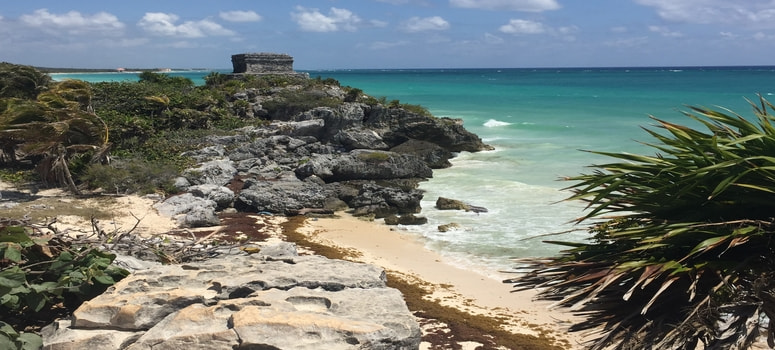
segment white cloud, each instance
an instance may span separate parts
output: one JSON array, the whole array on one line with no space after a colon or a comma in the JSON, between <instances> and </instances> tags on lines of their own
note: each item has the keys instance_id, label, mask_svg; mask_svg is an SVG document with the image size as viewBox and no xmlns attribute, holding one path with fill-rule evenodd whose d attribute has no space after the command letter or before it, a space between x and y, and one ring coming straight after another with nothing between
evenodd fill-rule
<instances>
[{"instance_id":1,"label":"white cloud","mask_svg":"<svg viewBox=\"0 0 775 350\"><path fill-rule=\"evenodd\" d=\"M401 30L408 32L415 32L434 31L445 30L450 28L450 24L445 20L441 17L437 16L433 16L424 18L416 17L411 18L401 25Z\"/></svg>"},{"instance_id":2,"label":"white cloud","mask_svg":"<svg viewBox=\"0 0 775 350\"><path fill-rule=\"evenodd\" d=\"M775 3L768 0L749 0L739 1L717 0L635 0L639 4L655 8L659 16L666 20L677 22L707 24L719 23L736 24L745 26L758 25L775 26Z\"/></svg>"},{"instance_id":3,"label":"white cloud","mask_svg":"<svg viewBox=\"0 0 775 350\"><path fill-rule=\"evenodd\" d=\"M328 15L325 15L317 9L310 9L298 6L296 12L292 13L292 17L303 31L318 32L334 32L342 30L347 31L355 31L362 20L356 15L347 9L331 8Z\"/></svg>"},{"instance_id":4,"label":"white cloud","mask_svg":"<svg viewBox=\"0 0 775 350\"><path fill-rule=\"evenodd\" d=\"M529 20L517 19L511 19L508 24L504 25L499 28L500 31L507 34L540 34L546 32L546 27L542 23L534 21Z\"/></svg>"},{"instance_id":5,"label":"white cloud","mask_svg":"<svg viewBox=\"0 0 775 350\"><path fill-rule=\"evenodd\" d=\"M31 14L27 14L20 16L20 22L28 26L34 27L52 33L64 33L72 35L76 35L89 32L93 33L114 34L121 32L125 26L116 16L105 12L101 12L91 15L85 15L76 11L72 11L62 14L55 14L51 13L46 9L38 9Z\"/></svg>"},{"instance_id":6,"label":"white cloud","mask_svg":"<svg viewBox=\"0 0 775 350\"><path fill-rule=\"evenodd\" d=\"M653 25L648 27L649 31L660 34L661 35L665 37L680 37L684 36L681 32L672 31L668 28L663 26L655 26Z\"/></svg>"},{"instance_id":7,"label":"white cloud","mask_svg":"<svg viewBox=\"0 0 775 350\"><path fill-rule=\"evenodd\" d=\"M556 0L449 0L450 5L454 7L483 9L488 10L504 10L515 11L538 12L560 9L560 6Z\"/></svg>"},{"instance_id":8,"label":"white cloud","mask_svg":"<svg viewBox=\"0 0 775 350\"><path fill-rule=\"evenodd\" d=\"M262 17L254 11L244 11L237 10L233 11L220 12L219 17L224 20L232 22L254 22L261 21Z\"/></svg>"},{"instance_id":9,"label":"white cloud","mask_svg":"<svg viewBox=\"0 0 775 350\"><path fill-rule=\"evenodd\" d=\"M178 15L163 13L149 13L144 14L142 19L138 22L138 26L150 33L155 35L192 38L197 38L209 36L231 36L236 34L234 32L223 27L219 24L207 19L196 21L187 21L180 24L175 24L179 19Z\"/></svg>"}]
</instances>

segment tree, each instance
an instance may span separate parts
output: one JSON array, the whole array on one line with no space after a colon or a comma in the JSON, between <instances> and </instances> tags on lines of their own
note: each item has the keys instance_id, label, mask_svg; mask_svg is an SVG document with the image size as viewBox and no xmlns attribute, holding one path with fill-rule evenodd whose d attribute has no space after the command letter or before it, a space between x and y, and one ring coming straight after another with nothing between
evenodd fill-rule
<instances>
[{"instance_id":1,"label":"tree","mask_svg":"<svg viewBox=\"0 0 775 350\"><path fill-rule=\"evenodd\" d=\"M0 143L4 148L4 153L15 155L18 150L29 156L41 157L36 167L44 182L65 185L74 193L79 193L69 168L69 161L77 155L91 153L93 162L106 160L110 148L108 127L93 111L91 104L91 91L88 84L82 81L68 80L54 85L47 91L39 95L36 101L16 99L6 100L0 119Z\"/></svg>"},{"instance_id":2,"label":"tree","mask_svg":"<svg viewBox=\"0 0 775 350\"><path fill-rule=\"evenodd\" d=\"M584 316L585 320L571 327L573 331L596 330L600 332L590 345L590 349L694 349L700 342L708 349L746 349L764 333L771 343L775 334L775 211L775 131L773 105L762 98L758 104L752 103L756 124L730 112L694 107L684 114L703 125L704 131L656 119L659 130L645 129L657 142L646 144L658 151L655 156L594 152L615 159L613 163L594 165L596 171L567 179L576 182L568 188L574 193L569 199L587 202L588 210L580 219L593 235L587 243L553 242L569 248L557 256L545 259L527 259L523 267L528 273L506 281L519 289L540 288L539 296Z\"/></svg>"},{"instance_id":3,"label":"tree","mask_svg":"<svg viewBox=\"0 0 775 350\"><path fill-rule=\"evenodd\" d=\"M51 80L50 76L37 70L32 66L17 65L4 62L0 62L0 99L5 98L11 98L34 99L38 94L46 89Z\"/></svg>"}]
</instances>

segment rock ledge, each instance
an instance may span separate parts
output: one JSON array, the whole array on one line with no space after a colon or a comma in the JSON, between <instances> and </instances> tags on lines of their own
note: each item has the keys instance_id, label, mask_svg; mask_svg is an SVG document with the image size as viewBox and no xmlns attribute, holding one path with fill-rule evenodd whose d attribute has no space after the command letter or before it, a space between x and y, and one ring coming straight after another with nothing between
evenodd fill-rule
<instances>
[{"instance_id":1,"label":"rock ledge","mask_svg":"<svg viewBox=\"0 0 775 350\"><path fill-rule=\"evenodd\" d=\"M180 265L159 265L150 269L138 271L116 284L103 294L83 304L73 315L71 320L61 320L43 329L44 350L83 349L187 349L418 349L420 341L420 329L398 290L386 287L384 270L377 266L330 259L319 256L297 256L294 248L263 248L281 255L244 254Z\"/></svg>"}]
</instances>

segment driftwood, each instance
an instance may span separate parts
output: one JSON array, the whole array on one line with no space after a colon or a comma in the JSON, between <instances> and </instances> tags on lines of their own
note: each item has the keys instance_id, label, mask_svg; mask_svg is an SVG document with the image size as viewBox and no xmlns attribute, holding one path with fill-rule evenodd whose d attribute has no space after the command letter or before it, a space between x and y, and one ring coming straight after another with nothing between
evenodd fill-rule
<instances>
[{"instance_id":1,"label":"driftwood","mask_svg":"<svg viewBox=\"0 0 775 350\"><path fill-rule=\"evenodd\" d=\"M206 260L226 253L239 252L237 245L218 243L212 239L220 230L215 231L202 238L197 238L192 232L185 230L168 232L145 237L133 233L142 219L133 215L136 221L133 227L127 231L106 231L95 218L91 218L91 233L85 234L75 234L67 230L61 231L56 226L56 217L43 223L32 223L28 218L20 219L0 218L0 226L21 226L30 229L29 235L33 237L40 237L48 239L48 245L61 245L71 247L87 247L118 254L131 256L142 260L157 261L164 263L177 263ZM191 238L181 237L187 233Z\"/></svg>"}]
</instances>

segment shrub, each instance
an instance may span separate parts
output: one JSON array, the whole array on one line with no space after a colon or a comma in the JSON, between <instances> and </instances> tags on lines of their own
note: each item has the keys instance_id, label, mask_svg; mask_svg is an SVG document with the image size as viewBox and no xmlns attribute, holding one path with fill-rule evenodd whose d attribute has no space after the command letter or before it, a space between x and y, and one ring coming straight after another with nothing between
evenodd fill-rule
<instances>
[{"instance_id":1,"label":"shrub","mask_svg":"<svg viewBox=\"0 0 775 350\"><path fill-rule=\"evenodd\" d=\"M178 168L171 164L158 162L153 163L139 159L131 159L123 161L114 161L112 165L92 164L86 168L80 179L88 184L89 188L101 188L112 193L121 194L137 193L146 194L161 191L168 193L178 192L173 185L174 180L178 174Z\"/></svg>"},{"instance_id":2,"label":"shrub","mask_svg":"<svg viewBox=\"0 0 775 350\"><path fill-rule=\"evenodd\" d=\"M112 266L115 255L105 253L87 246L77 246L63 240L57 235L44 235L25 222L11 224L7 221L0 221L0 294L0 314L3 320L0 324L0 346L4 349L38 349L42 344L40 337L32 333L19 333L15 329L35 328L41 326L40 321L51 322L55 313L77 308L82 302L102 293L111 285L127 276L128 271ZM65 306L58 308L54 305Z\"/></svg>"},{"instance_id":3,"label":"shrub","mask_svg":"<svg viewBox=\"0 0 775 350\"><path fill-rule=\"evenodd\" d=\"M738 115L694 106L686 115L704 127L704 131L656 119L660 130L647 130L658 142L646 144L659 151L655 156L594 152L616 159L611 163L595 165L596 171L571 178L573 195L569 199L587 202L588 210L578 222L589 222L588 228L592 235L588 243L554 242L570 248L558 256L547 259L529 260L526 275L507 281L519 288L540 287L540 296L583 315L585 320L573 326L571 331L603 329L591 345L591 349L694 349L701 341L706 349L748 348L763 332L772 339L775 334L775 221L775 131L773 106L762 98L759 105L753 104L756 124Z\"/></svg>"}]
</instances>

